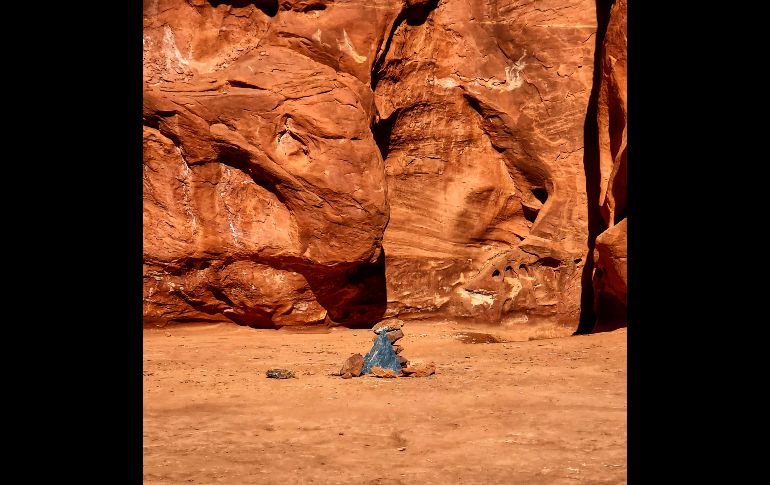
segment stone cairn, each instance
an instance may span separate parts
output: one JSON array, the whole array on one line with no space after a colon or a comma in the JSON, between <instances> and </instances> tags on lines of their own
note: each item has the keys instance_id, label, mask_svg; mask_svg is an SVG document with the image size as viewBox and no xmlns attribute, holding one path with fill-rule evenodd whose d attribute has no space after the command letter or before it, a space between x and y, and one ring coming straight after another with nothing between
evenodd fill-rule
<instances>
[{"instance_id":1,"label":"stone cairn","mask_svg":"<svg viewBox=\"0 0 770 485\"><path fill-rule=\"evenodd\" d=\"M435 363L414 366L410 366L408 360L401 354L403 347L395 343L404 337L402 321L392 320L377 323L371 330L375 333L372 349L363 357L359 352L346 359L337 375L347 379L367 374L382 378L395 378L401 376L426 377L435 373Z\"/></svg>"}]
</instances>

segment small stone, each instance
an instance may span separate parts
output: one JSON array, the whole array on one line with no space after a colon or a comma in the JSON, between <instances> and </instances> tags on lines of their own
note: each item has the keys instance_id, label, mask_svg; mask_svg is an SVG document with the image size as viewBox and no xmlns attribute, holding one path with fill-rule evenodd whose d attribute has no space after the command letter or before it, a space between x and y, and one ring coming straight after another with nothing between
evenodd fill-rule
<instances>
[{"instance_id":1,"label":"small stone","mask_svg":"<svg viewBox=\"0 0 770 485\"><path fill-rule=\"evenodd\" d=\"M401 451L405 451L406 449L406 447L400 447L396 450Z\"/></svg>"},{"instance_id":2,"label":"small stone","mask_svg":"<svg viewBox=\"0 0 770 485\"><path fill-rule=\"evenodd\" d=\"M385 334L387 337L388 341L392 344L397 341L404 337L403 331L399 329L400 330L391 330L386 332ZM379 335L375 335L372 340L374 342L376 341Z\"/></svg>"},{"instance_id":3,"label":"small stone","mask_svg":"<svg viewBox=\"0 0 770 485\"><path fill-rule=\"evenodd\" d=\"M281 379L285 379L296 378L295 374L291 371L286 369L270 369L266 371L267 378Z\"/></svg>"},{"instance_id":4,"label":"small stone","mask_svg":"<svg viewBox=\"0 0 770 485\"><path fill-rule=\"evenodd\" d=\"M172 336L171 332L167 331L168 332L165 332L166 337L170 337Z\"/></svg>"},{"instance_id":5,"label":"small stone","mask_svg":"<svg viewBox=\"0 0 770 485\"><path fill-rule=\"evenodd\" d=\"M386 334L389 341L392 344L398 340L404 337L404 335L403 331L399 329L400 330L390 331Z\"/></svg>"},{"instance_id":6,"label":"small stone","mask_svg":"<svg viewBox=\"0 0 770 485\"><path fill-rule=\"evenodd\" d=\"M371 368L373 374L377 377L384 378L396 378L397 374L393 370L389 369L385 369L377 366Z\"/></svg>"},{"instance_id":7,"label":"small stone","mask_svg":"<svg viewBox=\"0 0 770 485\"><path fill-rule=\"evenodd\" d=\"M341 368L338 375L343 375L346 373L350 373L354 377L359 377L362 371L364 363L364 357L359 353L355 353L346 359Z\"/></svg>"},{"instance_id":8,"label":"small stone","mask_svg":"<svg viewBox=\"0 0 770 485\"><path fill-rule=\"evenodd\" d=\"M432 363L426 364L420 364L410 367L406 367L402 369L402 373L407 376L414 377L426 377L435 374L436 369L435 364L431 362Z\"/></svg>"},{"instance_id":9,"label":"small stone","mask_svg":"<svg viewBox=\"0 0 770 485\"><path fill-rule=\"evenodd\" d=\"M343 374L340 376L344 379L351 379L353 377L351 373L349 372L347 372Z\"/></svg>"},{"instance_id":10,"label":"small stone","mask_svg":"<svg viewBox=\"0 0 770 485\"><path fill-rule=\"evenodd\" d=\"M396 320L385 320L387 321L382 321L376 324L372 327L372 331L376 334L380 334L383 331L391 331L401 329L403 326L403 322Z\"/></svg>"},{"instance_id":11,"label":"small stone","mask_svg":"<svg viewBox=\"0 0 770 485\"><path fill-rule=\"evenodd\" d=\"M400 355L397 355L398 360L402 368L408 366L409 362L406 358Z\"/></svg>"}]
</instances>

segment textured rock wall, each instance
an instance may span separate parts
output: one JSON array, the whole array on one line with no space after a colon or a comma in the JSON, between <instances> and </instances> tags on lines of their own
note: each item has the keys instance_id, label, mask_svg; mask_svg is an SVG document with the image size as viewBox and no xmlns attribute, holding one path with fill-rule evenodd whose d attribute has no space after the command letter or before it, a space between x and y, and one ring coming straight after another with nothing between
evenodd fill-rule
<instances>
[{"instance_id":1,"label":"textured rock wall","mask_svg":"<svg viewBox=\"0 0 770 485\"><path fill-rule=\"evenodd\" d=\"M566 0L468 2L464 0L357 0L205 1L160 0L144 2L144 313L146 322L228 320L259 327L323 323L368 326L386 316L460 318L513 325L543 321L575 328L580 310L581 276L587 253L587 205L583 159L583 127L592 83L596 22L594 1Z\"/></svg>"},{"instance_id":2,"label":"textured rock wall","mask_svg":"<svg viewBox=\"0 0 770 485\"><path fill-rule=\"evenodd\" d=\"M222 2L159 0L144 3L144 196L145 322L224 319L261 327L324 322L327 318L350 325L379 319L384 311L384 279L381 243L389 212L383 162L370 128L375 110L369 83L369 62L397 9L380 8L379 2L333 3L324 11L325 2Z\"/></svg>"},{"instance_id":3,"label":"textured rock wall","mask_svg":"<svg viewBox=\"0 0 770 485\"><path fill-rule=\"evenodd\" d=\"M441 1L427 17L397 21L390 45L374 71L375 99L380 120L375 129L384 155L391 214L385 236L388 315L448 315L489 322L520 323L548 320L575 327L579 315L580 277L587 250L587 205L583 164L583 125L592 83L596 19L594 2L557 0L532 2L499 1L487 2Z\"/></svg>"},{"instance_id":4,"label":"textured rock wall","mask_svg":"<svg viewBox=\"0 0 770 485\"><path fill-rule=\"evenodd\" d=\"M627 220L626 216L627 202L626 154L627 138L627 38L626 19L627 5L626 0L616 0L610 11L610 17L603 43L600 70L601 77L598 101L599 169L599 205L605 229L596 239L594 253L595 268L593 278L596 320L596 330L606 330L625 325L627 318Z\"/></svg>"}]
</instances>

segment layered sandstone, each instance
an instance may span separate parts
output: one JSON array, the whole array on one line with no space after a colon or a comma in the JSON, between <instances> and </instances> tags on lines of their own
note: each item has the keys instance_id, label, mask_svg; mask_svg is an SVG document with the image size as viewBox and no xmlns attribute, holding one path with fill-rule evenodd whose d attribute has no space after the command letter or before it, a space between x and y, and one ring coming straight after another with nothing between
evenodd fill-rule
<instances>
[{"instance_id":1,"label":"layered sandstone","mask_svg":"<svg viewBox=\"0 0 770 485\"><path fill-rule=\"evenodd\" d=\"M581 277L588 247L586 183L583 166L583 126L592 84L596 20L594 1L574 0L467 2L460 0L295 0L239 2L161 0L144 2L144 321L159 324L175 321L229 321L260 327L322 323L369 326L384 318L463 318L515 325L542 321L575 327L580 309Z\"/></svg>"}]
</instances>

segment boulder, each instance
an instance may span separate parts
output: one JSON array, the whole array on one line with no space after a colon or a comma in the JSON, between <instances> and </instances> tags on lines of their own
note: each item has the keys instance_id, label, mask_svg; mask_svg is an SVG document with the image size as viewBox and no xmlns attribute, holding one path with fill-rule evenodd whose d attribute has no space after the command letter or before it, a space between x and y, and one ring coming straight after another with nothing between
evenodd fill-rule
<instances>
[{"instance_id":1,"label":"boulder","mask_svg":"<svg viewBox=\"0 0 770 485\"><path fill-rule=\"evenodd\" d=\"M338 374L343 376L347 373L354 377L358 377L361 375L364 363L364 357L359 353L355 353L346 359L341 368Z\"/></svg>"}]
</instances>

